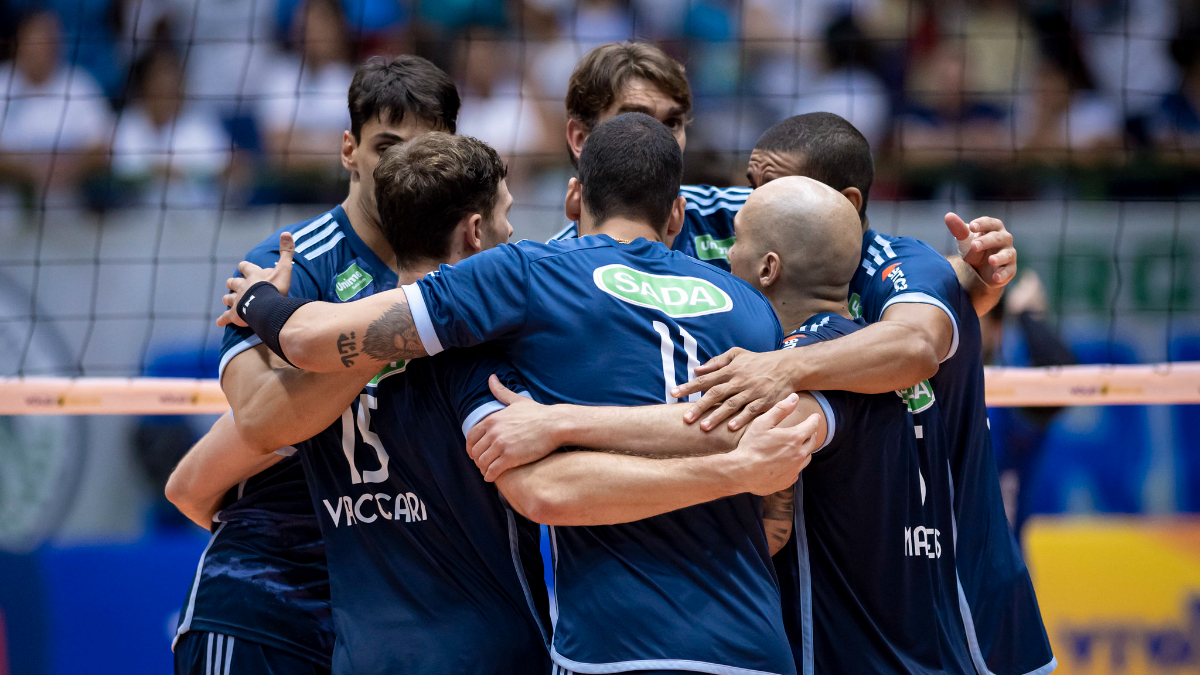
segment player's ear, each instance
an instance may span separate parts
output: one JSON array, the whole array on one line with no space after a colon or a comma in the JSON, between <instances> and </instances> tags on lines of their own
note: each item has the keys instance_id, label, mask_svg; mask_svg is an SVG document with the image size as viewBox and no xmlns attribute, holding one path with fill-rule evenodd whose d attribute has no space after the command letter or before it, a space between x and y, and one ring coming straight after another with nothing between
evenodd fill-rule
<instances>
[{"instance_id":1,"label":"player's ear","mask_svg":"<svg viewBox=\"0 0 1200 675\"><path fill-rule=\"evenodd\" d=\"M770 251L761 260L759 274L759 284L762 289L766 289L778 282L780 279L782 270L781 265L781 259L777 253Z\"/></svg>"},{"instance_id":2,"label":"player's ear","mask_svg":"<svg viewBox=\"0 0 1200 675\"><path fill-rule=\"evenodd\" d=\"M582 214L582 188L577 178L573 177L569 180L564 206L565 214L569 221L579 222Z\"/></svg>"},{"instance_id":3,"label":"player's ear","mask_svg":"<svg viewBox=\"0 0 1200 675\"><path fill-rule=\"evenodd\" d=\"M672 242L682 229L684 221L686 202L684 196L678 196L673 202L670 214L668 218L666 232L666 239Z\"/></svg>"},{"instance_id":4,"label":"player's ear","mask_svg":"<svg viewBox=\"0 0 1200 675\"><path fill-rule=\"evenodd\" d=\"M566 131L567 140L570 151L577 160L582 150L582 148L590 132L579 119L569 118Z\"/></svg>"},{"instance_id":5,"label":"player's ear","mask_svg":"<svg viewBox=\"0 0 1200 675\"><path fill-rule=\"evenodd\" d=\"M856 212L861 211L863 203L863 196L860 190L855 187L849 187L842 190L841 192L852 204Z\"/></svg>"},{"instance_id":6,"label":"player's ear","mask_svg":"<svg viewBox=\"0 0 1200 675\"><path fill-rule=\"evenodd\" d=\"M352 180L358 179L358 169L354 153L357 147L357 144L352 133L348 130L344 130L340 153L341 162L344 168L351 172L352 176Z\"/></svg>"},{"instance_id":7,"label":"player's ear","mask_svg":"<svg viewBox=\"0 0 1200 675\"><path fill-rule=\"evenodd\" d=\"M462 241L464 249L464 253L463 258L468 257L483 250L484 235L483 228L483 219L481 214L473 213L463 220L464 225Z\"/></svg>"}]
</instances>

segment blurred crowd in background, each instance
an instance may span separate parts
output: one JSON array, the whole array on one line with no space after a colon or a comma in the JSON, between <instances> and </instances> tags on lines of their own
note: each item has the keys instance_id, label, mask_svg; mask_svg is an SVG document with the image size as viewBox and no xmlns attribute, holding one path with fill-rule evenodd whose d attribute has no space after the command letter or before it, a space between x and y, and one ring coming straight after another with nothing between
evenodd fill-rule
<instances>
[{"instance_id":1,"label":"blurred crowd in background","mask_svg":"<svg viewBox=\"0 0 1200 675\"><path fill-rule=\"evenodd\" d=\"M565 85L578 58L597 44L633 38L654 41L686 65L696 101L688 148L688 181L742 184L745 157L763 129L788 115L821 110L845 115L865 133L879 158L878 198L931 198L953 193L979 199L1173 197L1200 192L1200 2L1191 0L556 0L0 0L0 208L35 209L58 199L96 209L163 203L173 207L341 201L346 179L335 157L348 122L346 92L356 63L373 54L418 53L454 75L464 96L458 131L489 141L509 159L517 199L559 195L569 165L563 137Z\"/></svg>"}]
</instances>

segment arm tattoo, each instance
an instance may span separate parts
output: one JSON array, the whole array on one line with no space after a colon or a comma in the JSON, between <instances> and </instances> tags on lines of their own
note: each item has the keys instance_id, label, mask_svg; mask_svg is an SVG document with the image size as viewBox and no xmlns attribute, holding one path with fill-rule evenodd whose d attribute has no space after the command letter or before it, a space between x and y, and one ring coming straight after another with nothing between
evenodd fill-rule
<instances>
[{"instance_id":1,"label":"arm tattoo","mask_svg":"<svg viewBox=\"0 0 1200 675\"><path fill-rule=\"evenodd\" d=\"M357 345L355 338L355 332L351 331L348 335L342 332L337 341L337 346L343 366L348 368L353 365L353 358L358 356Z\"/></svg>"},{"instance_id":2,"label":"arm tattoo","mask_svg":"<svg viewBox=\"0 0 1200 675\"><path fill-rule=\"evenodd\" d=\"M425 351L417 331L408 304L396 303L382 315L370 324L363 339L363 352L376 360L385 362L405 360L424 355Z\"/></svg>"},{"instance_id":3,"label":"arm tattoo","mask_svg":"<svg viewBox=\"0 0 1200 675\"><path fill-rule=\"evenodd\" d=\"M793 526L794 504L794 488L789 488L783 491L764 497L763 506L764 528L772 550L781 549L791 536Z\"/></svg>"}]
</instances>

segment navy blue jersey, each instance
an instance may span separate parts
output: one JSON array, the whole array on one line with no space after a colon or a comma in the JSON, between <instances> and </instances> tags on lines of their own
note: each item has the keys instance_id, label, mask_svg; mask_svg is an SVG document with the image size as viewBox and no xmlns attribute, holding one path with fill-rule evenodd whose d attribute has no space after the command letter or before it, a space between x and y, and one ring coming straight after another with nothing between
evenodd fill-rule
<instances>
[{"instance_id":1,"label":"navy blue jersey","mask_svg":"<svg viewBox=\"0 0 1200 675\"><path fill-rule=\"evenodd\" d=\"M549 612L540 554L538 526L511 511L491 483L486 483L465 449L465 432L487 414L503 407L489 392L488 377L495 372L514 391L525 389L509 366L487 347L452 351L384 369L336 425L301 446L328 558L336 636L333 673L432 675L476 675L549 672Z\"/></svg>"},{"instance_id":2,"label":"navy blue jersey","mask_svg":"<svg viewBox=\"0 0 1200 675\"><path fill-rule=\"evenodd\" d=\"M864 236L861 264L851 283L850 310L870 323L880 320L887 307L899 303L926 303L942 309L953 322L954 332L951 348L935 377L903 392L920 425L942 424L949 453L951 486L954 491L955 547L961 599L972 656L978 671L1004 675L1050 672L1055 665L1030 578L1004 512L986 415L979 321L966 291L960 286L951 264L926 243L911 238L886 236L869 230ZM939 421L923 420L928 408L938 411Z\"/></svg>"},{"instance_id":3,"label":"navy blue jersey","mask_svg":"<svg viewBox=\"0 0 1200 675\"><path fill-rule=\"evenodd\" d=\"M301 463L289 448L287 457L271 468L245 481L227 495L210 541L201 558L183 610L177 636L191 630L210 631L291 651L328 666L334 643L328 579L324 549ZM314 219L279 229L247 254L246 259L262 267L270 267L279 259L279 233L292 231L297 245L289 296L335 302L348 301L396 286L397 276L359 239L340 205ZM231 325L225 329L220 362L221 375L231 358L261 342L250 329Z\"/></svg>"},{"instance_id":4,"label":"navy blue jersey","mask_svg":"<svg viewBox=\"0 0 1200 675\"><path fill-rule=\"evenodd\" d=\"M681 186L680 193L685 199L685 219L681 230L672 244L672 249L717 266L724 270L729 271L728 251L735 241L733 218L749 196L751 189L742 187L720 188L704 185L692 186ZM577 223L572 223L553 237L551 241L578 237Z\"/></svg>"},{"instance_id":5,"label":"navy blue jersey","mask_svg":"<svg viewBox=\"0 0 1200 675\"><path fill-rule=\"evenodd\" d=\"M542 244L527 241L486 251L404 288L420 337L429 353L488 342L500 347L539 402L596 405L640 405L671 402L670 389L691 377L696 366L736 345L755 351L776 349L783 335L771 306L759 292L726 272L641 238L626 246L603 234ZM794 665L782 623L779 594L763 528L761 498L741 495L614 527L553 527L558 615L551 654L560 667L580 673L662 669L716 672L794 673Z\"/></svg>"},{"instance_id":6,"label":"navy blue jersey","mask_svg":"<svg viewBox=\"0 0 1200 675\"><path fill-rule=\"evenodd\" d=\"M952 502L946 450L939 427L927 430L915 424L905 400L893 394L865 395L840 392L814 392L828 420L827 440L797 481L794 537L774 558L781 582L785 618L799 673L933 673L975 674L958 600L952 537ZM850 334L862 326L833 312L816 315L784 340L784 348L793 348Z\"/></svg>"}]
</instances>

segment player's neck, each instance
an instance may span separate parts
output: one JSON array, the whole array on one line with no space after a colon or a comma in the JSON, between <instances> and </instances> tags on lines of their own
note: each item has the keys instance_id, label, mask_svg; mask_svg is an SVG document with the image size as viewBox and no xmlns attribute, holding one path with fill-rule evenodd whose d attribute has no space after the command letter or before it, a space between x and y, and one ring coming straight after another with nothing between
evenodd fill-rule
<instances>
[{"instance_id":1,"label":"player's neck","mask_svg":"<svg viewBox=\"0 0 1200 675\"><path fill-rule=\"evenodd\" d=\"M660 232L646 223L622 217L611 217L602 222L583 229L584 234L603 234L623 242L631 242L638 238L644 238L651 241L661 241L662 237Z\"/></svg>"},{"instance_id":2,"label":"player's neck","mask_svg":"<svg viewBox=\"0 0 1200 675\"><path fill-rule=\"evenodd\" d=\"M417 261L419 262L408 263L398 268L398 285L402 286L415 283L428 274L437 270L441 263L437 261Z\"/></svg>"},{"instance_id":3,"label":"player's neck","mask_svg":"<svg viewBox=\"0 0 1200 675\"><path fill-rule=\"evenodd\" d=\"M342 204L343 209L346 213L352 228L362 241L386 264L394 271L398 271L395 255L383 235L377 216L368 213L367 209L363 207L356 183L352 183L349 194Z\"/></svg>"},{"instance_id":4,"label":"player's neck","mask_svg":"<svg viewBox=\"0 0 1200 675\"><path fill-rule=\"evenodd\" d=\"M823 313L835 313L849 319L850 315L846 300L840 302L796 294L782 292L770 295L769 299L779 319L785 335L789 334L803 325L813 316Z\"/></svg>"}]
</instances>

